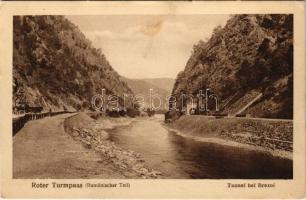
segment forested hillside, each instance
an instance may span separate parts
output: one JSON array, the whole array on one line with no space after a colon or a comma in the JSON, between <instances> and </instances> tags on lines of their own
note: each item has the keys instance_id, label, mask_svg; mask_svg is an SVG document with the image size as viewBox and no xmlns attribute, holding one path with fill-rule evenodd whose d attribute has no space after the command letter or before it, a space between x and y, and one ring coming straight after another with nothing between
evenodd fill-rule
<instances>
[{"instance_id":1,"label":"forested hillside","mask_svg":"<svg viewBox=\"0 0 306 200\"><path fill-rule=\"evenodd\" d=\"M168 92L166 93L171 93L175 79L173 78L149 78L145 79L140 79L151 84L166 91Z\"/></svg>"},{"instance_id":2,"label":"forested hillside","mask_svg":"<svg viewBox=\"0 0 306 200\"><path fill-rule=\"evenodd\" d=\"M228 113L235 112L243 106L257 95L262 93L262 98L251 106L246 112L256 117L287 118L293 118L293 15L283 15L276 14L272 15L235 15L230 18L224 27L216 27L210 39L206 41L201 41L194 46L191 57L189 59L184 70L178 74L172 93L180 99L180 94L195 94L201 89L209 88L220 97L222 112ZM176 106L180 108L183 106L178 99Z\"/></svg>"},{"instance_id":3,"label":"forested hillside","mask_svg":"<svg viewBox=\"0 0 306 200\"><path fill-rule=\"evenodd\" d=\"M162 104L161 105L158 110L161 110L166 111L167 109L167 99L171 94L171 90L173 86L174 82L174 79L168 78L162 78L142 79L136 79L122 78L128 85L132 90L135 95L139 95L144 97L145 99L145 107L149 108L150 106L150 89L152 89L152 99L155 107L158 107L160 103ZM158 96L161 100L161 102L157 99Z\"/></svg>"},{"instance_id":4,"label":"forested hillside","mask_svg":"<svg viewBox=\"0 0 306 200\"><path fill-rule=\"evenodd\" d=\"M13 109L18 110L26 105L31 106L40 106L45 109L61 109L64 107L72 109L90 108L90 101L93 95L97 93L101 94L101 89L104 88L107 94L114 94L120 96L124 93L129 94L133 93L126 83L120 80L120 76L114 70L103 54L100 49L94 48L90 41L85 38L78 28L63 16L14 16L13 39Z\"/></svg>"}]
</instances>

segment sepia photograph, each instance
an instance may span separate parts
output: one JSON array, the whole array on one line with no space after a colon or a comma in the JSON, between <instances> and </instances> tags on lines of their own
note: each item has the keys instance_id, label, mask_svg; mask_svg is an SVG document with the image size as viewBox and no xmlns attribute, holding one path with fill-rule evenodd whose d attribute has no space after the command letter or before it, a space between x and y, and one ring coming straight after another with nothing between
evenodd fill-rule
<instances>
[{"instance_id":1,"label":"sepia photograph","mask_svg":"<svg viewBox=\"0 0 306 200\"><path fill-rule=\"evenodd\" d=\"M284 179L293 179L293 139L294 41L293 14L199 14L177 15L13 15L12 100L12 158L13 164L12 179ZM263 183L261 187L274 187Z\"/></svg>"},{"instance_id":2,"label":"sepia photograph","mask_svg":"<svg viewBox=\"0 0 306 200\"><path fill-rule=\"evenodd\" d=\"M0 39L1 43L0 76L1 85L0 118L1 133L0 138L0 198L41 198L172 199L235 198L250 199L284 199L305 198L306 169L305 98L305 21L304 2L300 1L147 1L106 1L63 1L49 2L2 2L0 8Z\"/></svg>"}]
</instances>

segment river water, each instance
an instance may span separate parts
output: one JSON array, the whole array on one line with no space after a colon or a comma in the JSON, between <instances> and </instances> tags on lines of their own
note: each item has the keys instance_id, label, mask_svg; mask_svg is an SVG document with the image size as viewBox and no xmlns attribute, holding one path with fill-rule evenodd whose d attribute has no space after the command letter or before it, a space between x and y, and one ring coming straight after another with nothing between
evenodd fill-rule
<instances>
[{"instance_id":1,"label":"river water","mask_svg":"<svg viewBox=\"0 0 306 200\"><path fill-rule=\"evenodd\" d=\"M200 141L178 135L175 132L169 131L163 127L163 118L161 115L148 119L140 119L127 126L120 127L113 129L110 133L110 140L114 141L119 146L125 149L132 150L141 154L141 158L145 160L147 166L161 172L165 178L183 178L206 179L262 179L292 179L292 160L275 157L267 153L251 150L240 147L236 147Z\"/></svg>"}]
</instances>

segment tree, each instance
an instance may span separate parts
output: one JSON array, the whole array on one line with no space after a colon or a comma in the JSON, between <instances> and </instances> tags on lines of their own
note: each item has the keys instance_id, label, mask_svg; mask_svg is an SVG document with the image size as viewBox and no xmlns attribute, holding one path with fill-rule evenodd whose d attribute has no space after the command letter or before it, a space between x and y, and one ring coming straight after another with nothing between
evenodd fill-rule
<instances>
[{"instance_id":1,"label":"tree","mask_svg":"<svg viewBox=\"0 0 306 200\"><path fill-rule=\"evenodd\" d=\"M223 26L219 25L215 27L212 32L212 35L216 35L217 34L222 30L222 27Z\"/></svg>"}]
</instances>

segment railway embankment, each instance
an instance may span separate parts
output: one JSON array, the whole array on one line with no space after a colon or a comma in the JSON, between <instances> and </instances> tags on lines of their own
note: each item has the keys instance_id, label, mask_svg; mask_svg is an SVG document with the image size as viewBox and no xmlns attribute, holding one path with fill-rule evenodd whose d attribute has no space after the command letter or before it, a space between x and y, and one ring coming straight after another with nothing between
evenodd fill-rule
<instances>
[{"instance_id":1,"label":"railway embankment","mask_svg":"<svg viewBox=\"0 0 306 200\"><path fill-rule=\"evenodd\" d=\"M292 158L293 144L293 121L291 120L272 119L254 118L241 118L237 117L233 118L216 118L201 116L192 115L188 116L182 116L178 119L166 125L172 130L187 137L193 137L205 141L222 143L222 144L243 146L254 149L267 151L277 156L289 158Z\"/></svg>"}]
</instances>

